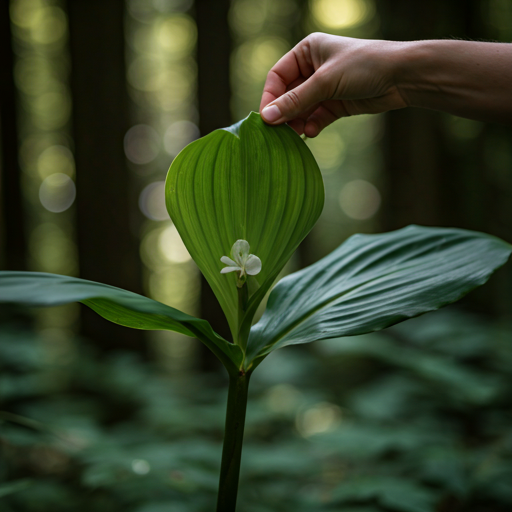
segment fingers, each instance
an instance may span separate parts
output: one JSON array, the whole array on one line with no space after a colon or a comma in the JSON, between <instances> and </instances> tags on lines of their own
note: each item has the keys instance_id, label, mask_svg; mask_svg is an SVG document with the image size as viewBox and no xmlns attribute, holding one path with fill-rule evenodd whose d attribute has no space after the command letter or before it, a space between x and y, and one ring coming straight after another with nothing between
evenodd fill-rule
<instances>
[{"instance_id":1,"label":"fingers","mask_svg":"<svg viewBox=\"0 0 512 512\"><path fill-rule=\"evenodd\" d=\"M285 93L289 85L298 79L302 77L301 69L293 50L283 56L273 67L268 73L260 105L260 111L269 103L273 101L280 96Z\"/></svg>"},{"instance_id":2,"label":"fingers","mask_svg":"<svg viewBox=\"0 0 512 512\"><path fill-rule=\"evenodd\" d=\"M300 117L310 109L327 98L325 94L325 90L317 74L314 74L304 82L293 89L283 94L266 106L261 112L263 119L270 124L278 124Z\"/></svg>"},{"instance_id":3,"label":"fingers","mask_svg":"<svg viewBox=\"0 0 512 512\"><path fill-rule=\"evenodd\" d=\"M288 124L298 135L302 135L304 132L305 124L306 124L304 120L302 119L296 119L289 121Z\"/></svg>"},{"instance_id":4,"label":"fingers","mask_svg":"<svg viewBox=\"0 0 512 512\"><path fill-rule=\"evenodd\" d=\"M342 102L338 101L328 101L319 106L308 118L304 126L303 131L307 137L312 138L316 137L322 130L339 118L349 116L345 109Z\"/></svg>"},{"instance_id":5,"label":"fingers","mask_svg":"<svg viewBox=\"0 0 512 512\"><path fill-rule=\"evenodd\" d=\"M261 112L267 105L286 93L289 89L294 88L296 84L303 82L313 74L315 70L311 61L308 39L305 39L279 60L268 73L260 105Z\"/></svg>"}]
</instances>

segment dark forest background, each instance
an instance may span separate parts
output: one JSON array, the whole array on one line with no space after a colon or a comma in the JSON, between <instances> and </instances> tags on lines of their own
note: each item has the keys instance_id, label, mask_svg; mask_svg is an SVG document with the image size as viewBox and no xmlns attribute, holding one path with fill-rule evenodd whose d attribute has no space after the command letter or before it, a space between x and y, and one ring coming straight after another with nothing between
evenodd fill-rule
<instances>
[{"instance_id":1,"label":"dark forest background","mask_svg":"<svg viewBox=\"0 0 512 512\"><path fill-rule=\"evenodd\" d=\"M407 2L403 0L87 0L14 0L0 2L0 269L61 272L139 292L208 320L217 331L229 338L223 314L181 243L163 207L163 179L174 156L193 139L237 121L258 108L265 75L277 59L309 32L322 31L356 37L408 40L448 38L509 42L512 38L512 2L505 0ZM458 305L376 334L279 351L254 379L242 471L240 511L337 510L352 512L506 511L512 506L512 404L510 396L512 357L512 268L510 264ZM170 333L146 333L115 326L77 305L32 312L2 307L0 314L0 510L11 511L131 510L141 512L212 510L219 466L225 394L225 378L213 357L195 341ZM343 119L309 142L323 172L327 195L324 215L287 267L290 272L320 259L353 233L389 231L410 224L459 227L487 232L512 242L512 128L471 121L428 110L408 109L377 116Z\"/></svg>"}]
</instances>

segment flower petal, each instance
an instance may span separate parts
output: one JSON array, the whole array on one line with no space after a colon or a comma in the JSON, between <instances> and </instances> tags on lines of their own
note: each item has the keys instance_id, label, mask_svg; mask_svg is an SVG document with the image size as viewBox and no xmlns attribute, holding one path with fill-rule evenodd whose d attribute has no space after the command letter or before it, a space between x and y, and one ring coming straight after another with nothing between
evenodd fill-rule
<instances>
[{"instance_id":1,"label":"flower petal","mask_svg":"<svg viewBox=\"0 0 512 512\"><path fill-rule=\"evenodd\" d=\"M240 239L235 242L232 247L231 252L231 256L236 262L236 263L242 267L249 256L250 246L248 242Z\"/></svg>"},{"instance_id":2,"label":"flower petal","mask_svg":"<svg viewBox=\"0 0 512 512\"><path fill-rule=\"evenodd\" d=\"M260 258L256 256L251 254L248 258L245 265L245 270L248 275L254 275L258 274L261 270L262 268L262 264Z\"/></svg>"},{"instance_id":3,"label":"flower petal","mask_svg":"<svg viewBox=\"0 0 512 512\"><path fill-rule=\"evenodd\" d=\"M226 265L231 266L237 266L237 263L230 258L226 256L222 256L220 259L220 261Z\"/></svg>"},{"instance_id":4,"label":"flower petal","mask_svg":"<svg viewBox=\"0 0 512 512\"><path fill-rule=\"evenodd\" d=\"M236 266L228 266L230 267L225 267L220 271L222 275L223 274L236 271L240 271L242 270L240 267Z\"/></svg>"}]
</instances>

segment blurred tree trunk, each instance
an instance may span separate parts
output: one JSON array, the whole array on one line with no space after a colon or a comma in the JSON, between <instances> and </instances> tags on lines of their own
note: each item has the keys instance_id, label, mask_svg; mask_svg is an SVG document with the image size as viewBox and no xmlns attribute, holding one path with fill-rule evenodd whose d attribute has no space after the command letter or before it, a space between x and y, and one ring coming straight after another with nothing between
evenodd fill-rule
<instances>
[{"instance_id":1,"label":"blurred tree trunk","mask_svg":"<svg viewBox=\"0 0 512 512\"><path fill-rule=\"evenodd\" d=\"M18 152L19 148L16 103L16 92L13 74L14 63L9 8L9 2L5 1L0 4L0 132L1 142L0 155L1 159L0 166L0 268L4 270L25 270L27 245L25 234L25 219L21 186L21 173L18 160Z\"/></svg>"},{"instance_id":2,"label":"blurred tree trunk","mask_svg":"<svg viewBox=\"0 0 512 512\"><path fill-rule=\"evenodd\" d=\"M141 293L141 272L137 239L130 229L132 213L136 199L130 195L130 180L123 149L124 136L129 127L128 104L125 70L124 0L89 0L85 2L69 0L68 5L72 67L73 122L77 176L77 233L81 278L98 281ZM106 350L121 348L141 349L143 332L118 326L105 320L83 307L82 325L84 334Z\"/></svg>"},{"instance_id":3,"label":"blurred tree trunk","mask_svg":"<svg viewBox=\"0 0 512 512\"><path fill-rule=\"evenodd\" d=\"M387 189L383 212L383 226L385 230L395 229L411 223L434 225L451 224L452 219L443 214L441 204L443 187L453 178L454 170L445 168L449 158L444 151L445 145L441 143L442 138L443 116L437 112L418 109L407 109L389 112L385 116L384 157ZM434 0L428 4L420 4L403 0L384 0L377 4L382 24L382 35L384 39L403 41L447 37L454 32L444 30L447 21L446 3L441 0Z\"/></svg>"},{"instance_id":4,"label":"blurred tree trunk","mask_svg":"<svg viewBox=\"0 0 512 512\"><path fill-rule=\"evenodd\" d=\"M310 15L311 7L309 0L297 0L296 3L298 10L298 16L296 21L292 27L291 34L293 39L291 42L293 47L295 45L308 35L305 29L307 25L307 21ZM315 242L315 238L311 234L306 236L297 249L294 257L299 269L304 268L316 262L316 252L314 248Z\"/></svg>"},{"instance_id":5,"label":"blurred tree trunk","mask_svg":"<svg viewBox=\"0 0 512 512\"><path fill-rule=\"evenodd\" d=\"M488 147L501 138L506 140L508 134L508 152L512 158L510 129L460 119L441 113L424 109L405 109L386 113L383 143L385 183L382 223L384 230L393 230L412 223L427 225L451 226L483 231L511 240L512 232L511 197L512 179L509 168L507 183L501 182L501 191L492 180L493 155ZM437 0L427 3L417 3L404 0L381 0L377 5L381 22L381 38L400 41L443 38L483 40L494 37L488 32L483 13L488 4L480 0L446 2ZM486 314L503 310L503 304L510 304L511 286L511 271L504 268L501 280L495 278L485 287L470 295L463 303Z\"/></svg>"},{"instance_id":6,"label":"blurred tree trunk","mask_svg":"<svg viewBox=\"0 0 512 512\"><path fill-rule=\"evenodd\" d=\"M199 126L201 136L205 136L213 130L231 125L232 121L230 105L231 92L230 81L230 61L232 45L228 16L230 0L219 0L215 2L208 0L195 0L196 20L198 31L197 49ZM202 276L201 299L201 314L203 318L209 321L215 331L227 339L231 339L229 327L224 314L214 294L206 280ZM203 352L202 363L204 367L208 368L215 364L210 356Z\"/></svg>"}]
</instances>

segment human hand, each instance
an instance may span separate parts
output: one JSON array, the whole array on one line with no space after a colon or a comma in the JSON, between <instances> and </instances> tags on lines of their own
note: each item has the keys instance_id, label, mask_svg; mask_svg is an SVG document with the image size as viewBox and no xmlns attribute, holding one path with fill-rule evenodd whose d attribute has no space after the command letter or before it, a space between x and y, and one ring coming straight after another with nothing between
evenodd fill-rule
<instances>
[{"instance_id":1,"label":"human hand","mask_svg":"<svg viewBox=\"0 0 512 512\"><path fill-rule=\"evenodd\" d=\"M270 124L279 124L286 122L300 135L304 134L308 137L315 137L327 126L339 118L360 114L378 113L406 107L407 103L396 84L397 62L395 56L404 43L375 40L364 40L318 33L313 33L304 39L278 61L268 74L260 105L260 111L264 121Z\"/></svg>"}]
</instances>

